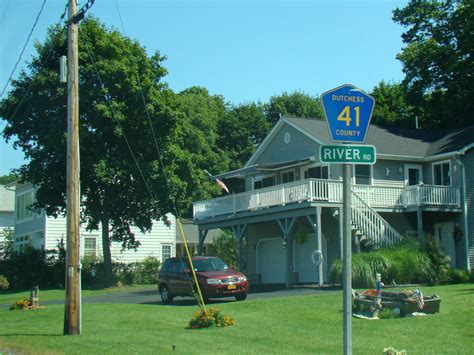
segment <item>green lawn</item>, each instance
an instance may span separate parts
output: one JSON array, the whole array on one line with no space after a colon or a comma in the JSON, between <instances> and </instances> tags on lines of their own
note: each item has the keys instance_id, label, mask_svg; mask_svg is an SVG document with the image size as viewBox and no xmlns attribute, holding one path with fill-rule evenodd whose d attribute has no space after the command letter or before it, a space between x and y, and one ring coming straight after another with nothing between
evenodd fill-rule
<instances>
[{"instance_id":1,"label":"green lawn","mask_svg":"<svg viewBox=\"0 0 474 355\"><path fill-rule=\"evenodd\" d=\"M319 353L338 354L342 352L342 294L338 293L309 296L302 296L255 300L251 301L214 303L210 305L235 318L236 323L234 327L193 330L184 329L198 306L192 305L164 306L160 304L142 305L120 304L83 304L83 333L79 336L62 336L64 310L63 306L48 306L45 310L27 311L12 311L0 308L0 351L9 349L30 353L102 354L107 353L170 353L175 345L175 353L188 354L280 353L285 354ZM474 284L422 288L425 295L438 294L442 299L440 314L423 317L370 321L353 318L353 353L358 354L381 354L384 347L392 346L398 349L405 349L410 354L472 354L474 334Z\"/></svg>"},{"instance_id":2,"label":"green lawn","mask_svg":"<svg viewBox=\"0 0 474 355\"><path fill-rule=\"evenodd\" d=\"M82 296L85 297L94 295L98 295L110 293L120 293L127 292L134 289L156 288L156 285L137 285L133 286L115 287L97 290L82 290ZM10 292L12 291L0 291L0 305L10 305L19 300L24 299L28 299L30 295L30 291ZM40 290L40 301L61 300L65 299L65 290L54 289L52 290Z\"/></svg>"}]
</instances>

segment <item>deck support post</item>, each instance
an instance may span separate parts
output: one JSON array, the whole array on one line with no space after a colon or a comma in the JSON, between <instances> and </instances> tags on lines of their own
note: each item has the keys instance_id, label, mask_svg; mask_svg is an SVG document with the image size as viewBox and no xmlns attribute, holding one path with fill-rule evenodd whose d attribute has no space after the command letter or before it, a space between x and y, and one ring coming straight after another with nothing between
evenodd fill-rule
<instances>
[{"instance_id":1,"label":"deck support post","mask_svg":"<svg viewBox=\"0 0 474 355\"><path fill-rule=\"evenodd\" d=\"M277 222L283 234L282 239L283 247L287 248L286 249L286 288L289 288L292 282L293 282L292 278L293 270L293 236L291 231L295 223L296 218L284 218L282 219L278 219Z\"/></svg>"},{"instance_id":2,"label":"deck support post","mask_svg":"<svg viewBox=\"0 0 474 355\"><path fill-rule=\"evenodd\" d=\"M200 255L204 255L204 247L203 245L207 236L209 229L202 229L204 230L199 229L199 235L198 250L198 254Z\"/></svg>"},{"instance_id":3,"label":"deck support post","mask_svg":"<svg viewBox=\"0 0 474 355\"><path fill-rule=\"evenodd\" d=\"M243 238L244 238L247 225L243 223L243 225L232 226L232 229L236 237L238 245L238 249L237 262L238 271L243 272Z\"/></svg>"},{"instance_id":4,"label":"deck support post","mask_svg":"<svg viewBox=\"0 0 474 355\"><path fill-rule=\"evenodd\" d=\"M423 225L423 220L422 211L420 207L417 210L417 226L418 240L421 245L424 245L425 240L424 236Z\"/></svg>"},{"instance_id":5,"label":"deck support post","mask_svg":"<svg viewBox=\"0 0 474 355\"><path fill-rule=\"evenodd\" d=\"M316 216L310 215L306 216L311 227L317 236L317 250L321 251L320 252L324 259L326 257L323 252L322 238L321 217L322 208L319 205L316 209ZM324 277L324 273L323 266L324 262L321 262L318 266L318 283L319 287L323 287Z\"/></svg>"}]
</instances>

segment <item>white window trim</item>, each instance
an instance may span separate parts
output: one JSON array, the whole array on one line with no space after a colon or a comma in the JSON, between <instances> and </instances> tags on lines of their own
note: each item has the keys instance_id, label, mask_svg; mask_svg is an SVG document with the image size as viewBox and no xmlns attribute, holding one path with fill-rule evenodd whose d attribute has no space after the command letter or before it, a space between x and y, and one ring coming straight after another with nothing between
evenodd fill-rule
<instances>
[{"instance_id":1,"label":"white window trim","mask_svg":"<svg viewBox=\"0 0 474 355\"><path fill-rule=\"evenodd\" d=\"M17 253L21 252L20 251L20 247L21 245L30 244L33 246L34 231L32 235L32 233L26 233L19 235L15 235L13 239L13 251ZM17 241L17 239L25 237L29 236L28 237L30 238L26 241Z\"/></svg>"},{"instance_id":2,"label":"white window trim","mask_svg":"<svg viewBox=\"0 0 474 355\"><path fill-rule=\"evenodd\" d=\"M423 178L423 166L420 164L404 164L404 180L405 186L408 186L409 179L408 170L411 169L418 169L420 174L419 175L419 183L423 183L424 179Z\"/></svg>"},{"instance_id":3,"label":"white window trim","mask_svg":"<svg viewBox=\"0 0 474 355\"><path fill-rule=\"evenodd\" d=\"M451 160L442 160L444 161L440 161L433 163L432 164L432 181L433 185L438 186L452 186L453 182L452 171L452 167ZM434 169L436 165L441 165L445 164L448 163L449 165L449 170L450 184L448 185L436 185L435 182L435 176ZM442 173L442 168L441 171Z\"/></svg>"},{"instance_id":4,"label":"white window trim","mask_svg":"<svg viewBox=\"0 0 474 355\"><path fill-rule=\"evenodd\" d=\"M96 241L96 247L95 249L96 257L99 256L99 250L98 239L98 235L81 235L81 257L85 256L85 239L88 238L94 238Z\"/></svg>"},{"instance_id":5,"label":"white window trim","mask_svg":"<svg viewBox=\"0 0 474 355\"><path fill-rule=\"evenodd\" d=\"M331 164L325 164L327 165L320 163L312 163L314 164L307 165L302 167L300 172L301 176L301 179L305 179L303 174L311 168L316 167L327 167L328 169L328 180L332 179L331 178Z\"/></svg>"},{"instance_id":6,"label":"white window trim","mask_svg":"<svg viewBox=\"0 0 474 355\"><path fill-rule=\"evenodd\" d=\"M373 186L374 184L373 169L373 165L368 165L369 167L369 178L370 184L364 186ZM355 168L357 164L353 164L352 166L352 170L353 184L356 184ZM361 165L360 163L359 165Z\"/></svg>"},{"instance_id":7,"label":"white window trim","mask_svg":"<svg viewBox=\"0 0 474 355\"><path fill-rule=\"evenodd\" d=\"M169 246L170 248L170 253L169 258L173 257L173 244L171 243L162 243L160 249L160 262L164 262L165 260L163 258L163 247L165 246Z\"/></svg>"},{"instance_id":8,"label":"white window trim","mask_svg":"<svg viewBox=\"0 0 474 355\"><path fill-rule=\"evenodd\" d=\"M36 203L36 194L34 189L32 189L19 193L15 196L15 223L22 223L34 220L39 214L35 213L36 212L31 211L32 215L31 216L27 218L21 219L18 218L19 209L19 205L18 200L21 196L23 196L27 194L32 194L32 203Z\"/></svg>"}]
</instances>

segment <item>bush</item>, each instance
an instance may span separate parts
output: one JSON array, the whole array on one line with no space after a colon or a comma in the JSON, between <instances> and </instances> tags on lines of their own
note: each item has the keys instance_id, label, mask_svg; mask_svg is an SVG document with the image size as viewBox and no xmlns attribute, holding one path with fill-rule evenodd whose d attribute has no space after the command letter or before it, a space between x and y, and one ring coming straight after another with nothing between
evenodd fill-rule
<instances>
[{"instance_id":1,"label":"bush","mask_svg":"<svg viewBox=\"0 0 474 355\"><path fill-rule=\"evenodd\" d=\"M7 290L9 287L9 283L6 277L2 275L0 275L0 290Z\"/></svg>"},{"instance_id":2,"label":"bush","mask_svg":"<svg viewBox=\"0 0 474 355\"><path fill-rule=\"evenodd\" d=\"M391 319L400 318L400 312L397 312L392 309L388 308L384 308L378 313L378 317L381 319Z\"/></svg>"},{"instance_id":3,"label":"bush","mask_svg":"<svg viewBox=\"0 0 474 355\"><path fill-rule=\"evenodd\" d=\"M201 308L195 313L194 317L190 320L189 324L189 328L193 329L206 328L213 326L218 327L225 327L234 325L235 321L230 317L226 315L223 315L219 309L214 309L212 308L205 310Z\"/></svg>"},{"instance_id":4,"label":"bush","mask_svg":"<svg viewBox=\"0 0 474 355\"><path fill-rule=\"evenodd\" d=\"M466 283L470 282L470 274L467 270L459 269L450 269L449 272L448 279L448 283L453 284L457 284Z\"/></svg>"},{"instance_id":5,"label":"bush","mask_svg":"<svg viewBox=\"0 0 474 355\"><path fill-rule=\"evenodd\" d=\"M353 287L364 288L371 288L375 287L375 274L379 272L382 276L382 281L386 284L432 283L436 279L436 275L434 275L432 263L430 257L416 248L416 245L406 245L396 248L387 248L372 252L366 253L354 254L352 260L352 279ZM331 267L329 274L329 282L334 283L342 283L342 260L336 260Z\"/></svg>"},{"instance_id":6,"label":"bush","mask_svg":"<svg viewBox=\"0 0 474 355\"><path fill-rule=\"evenodd\" d=\"M13 253L6 259L0 261L0 273L8 279L10 288L15 290L30 289L37 285L41 288L49 288L62 287L64 283L65 273L64 261L58 255L58 250L47 250L47 251L28 248L20 254Z\"/></svg>"}]
</instances>

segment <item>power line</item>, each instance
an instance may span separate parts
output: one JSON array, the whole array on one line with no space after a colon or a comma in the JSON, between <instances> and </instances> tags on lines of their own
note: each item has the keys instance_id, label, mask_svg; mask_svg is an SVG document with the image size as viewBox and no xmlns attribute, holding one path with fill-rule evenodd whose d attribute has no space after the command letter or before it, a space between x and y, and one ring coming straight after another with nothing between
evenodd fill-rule
<instances>
[{"instance_id":1,"label":"power line","mask_svg":"<svg viewBox=\"0 0 474 355\"><path fill-rule=\"evenodd\" d=\"M3 96L7 88L10 81L11 80L18 65L21 60L24 53L28 44L32 34L36 26L44 8L46 1L47 0L43 0L42 6L41 6L40 10L37 15L34 23L32 27L18 59L15 64L13 69L0 95L1 98Z\"/></svg>"},{"instance_id":2,"label":"power line","mask_svg":"<svg viewBox=\"0 0 474 355\"><path fill-rule=\"evenodd\" d=\"M12 115L10 117L10 113L13 111L11 109L6 116L7 117L11 120L15 117L16 114L19 110L29 94L33 84L33 81L30 81L30 83L27 89L23 95L15 110L14 110ZM51 46L50 50L47 54L46 58L42 62L47 62L50 58L51 56L54 52L54 46ZM62 22L66 16L67 11L68 7L67 3L63 12L60 17L60 22ZM57 37L57 39L60 39L64 32L65 31L65 27L63 26L61 31ZM29 78L31 78L33 74L33 68L29 75Z\"/></svg>"},{"instance_id":3,"label":"power line","mask_svg":"<svg viewBox=\"0 0 474 355\"><path fill-rule=\"evenodd\" d=\"M102 89L104 92L104 97L109 106L109 107L112 112L112 116L115 121L119 127L130 153L139 172L141 177L152 200L157 201L153 194L149 186L141 169L137 159L126 136L125 132L119 120L117 119L115 111L111 102L111 97L106 93L107 91L97 68L96 63L92 55L86 42L83 38L83 36L80 36L81 40L82 40L88 54L88 56L93 66L94 71L97 77Z\"/></svg>"},{"instance_id":4,"label":"power line","mask_svg":"<svg viewBox=\"0 0 474 355\"><path fill-rule=\"evenodd\" d=\"M161 153L155 131L152 124L150 115L144 94L139 74L140 73L136 72L136 77L139 88L142 101L144 105L148 121L152 134L155 146L163 173L165 178L166 184L169 192L170 200L174 208L175 214L178 219L180 218L180 214L174 197L171 188L163 160L163 157ZM127 36L119 7L117 1L115 0L115 4L119 17L123 33Z\"/></svg>"}]
</instances>

